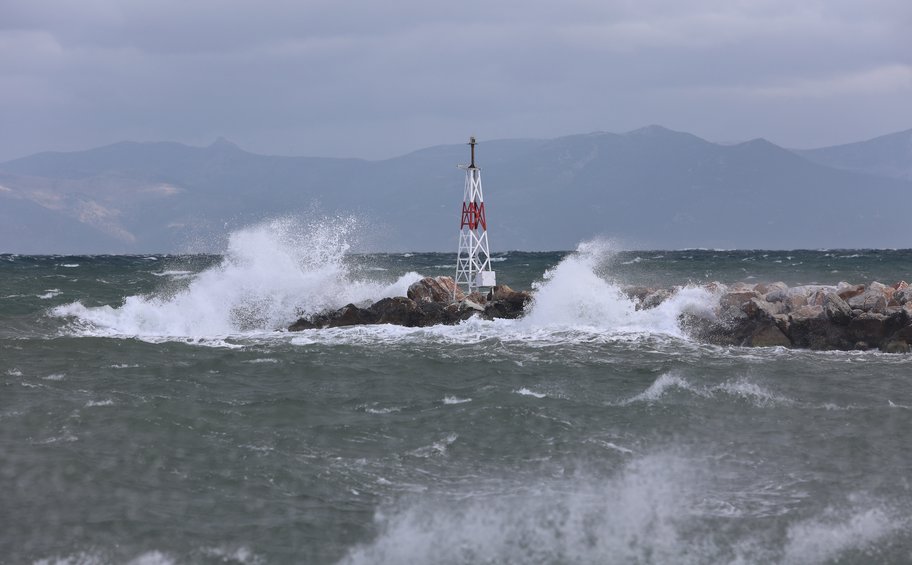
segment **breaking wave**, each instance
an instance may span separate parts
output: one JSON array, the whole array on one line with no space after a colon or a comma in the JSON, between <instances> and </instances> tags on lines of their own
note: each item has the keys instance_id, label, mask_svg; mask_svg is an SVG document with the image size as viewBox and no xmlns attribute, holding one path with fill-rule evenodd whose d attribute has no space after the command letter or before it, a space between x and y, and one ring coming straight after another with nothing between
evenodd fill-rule
<instances>
[{"instance_id":1,"label":"breaking wave","mask_svg":"<svg viewBox=\"0 0 912 565\"><path fill-rule=\"evenodd\" d=\"M871 554L874 549L895 552L909 524L909 516L882 501L856 495L837 507L827 507L808 517L784 517L784 523L769 523L761 528L738 528L736 523L743 514L738 492L720 490L709 471L692 458L663 454L639 456L608 477L590 471L536 485L503 484L501 494L426 495L381 507L375 515L377 534L373 541L351 548L340 564L463 563L819 563ZM717 505L731 509L724 515L730 525L720 525Z\"/></svg>"},{"instance_id":2,"label":"breaking wave","mask_svg":"<svg viewBox=\"0 0 912 565\"><path fill-rule=\"evenodd\" d=\"M744 377L727 380L721 383L713 385L695 385L675 372L661 374L645 391L620 402L621 406L639 403L656 403L662 401L675 391L680 391L696 397L708 399L722 397L746 402L757 407L785 406L794 404L793 400L778 394L757 383L752 382Z\"/></svg>"},{"instance_id":3,"label":"breaking wave","mask_svg":"<svg viewBox=\"0 0 912 565\"><path fill-rule=\"evenodd\" d=\"M216 345L231 346L220 338L228 336L265 337L290 325L297 317L337 309L349 303L365 305L384 297L405 295L409 285L423 276L412 271L396 279L386 279L369 267L356 272L347 253L358 224L352 219L331 218L304 225L289 219L273 220L232 233L222 261L198 273L165 269L152 274L164 277L163 289L148 295L127 296L120 306L91 307L77 301L51 309L50 315L71 320L67 330L83 335L200 341L215 339ZM469 321L458 327L411 329L385 326L367 329L318 330L293 338L293 343L347 340L453 339L556 340L576 339L579 335L617 338L659 334L686 339L678 323L681 312L709 309L711 294L702 288L683 288L656 308L639 311L619 287L601 274L614 251L609 243L596 241L584 243L543 275L543 279L534 285L535 297L527 315L518 320Z\"/></svg>"},{"instance_id":4,"label":"breaking wave","mask_svg":"<svg viewBox=\"0 0 912 565\"><path fill-rule=\"evenodd\" d=\"M609 330L619 333L659 333L684 338L679 323L679 315L684 312L704 312L710 308L712 294L703 288L685 287L655 308L637 311L634 301L625 295L619 285L601 275L614 252L610 242L597 240L580 244L575 252L567 256L557 265L545 273L541 282L535 285L535 297L531 310L522 320L528 326L575 328L593 330Z\"/></svg>"},{"instance_id":5,"label":"breaking wave","mask_svg":"<svg viewBox=\"0 0 912 565\"><path fill-rule=\"evenodd\" d=\"M126 298L121 306L87 307L78 301L52 309L50 314L60 317L72 317L79 321L79 330L90 334L150 337L201 337L230 335L244 332L271 331L285 327L302 314L311 314L340 307L348 303L366 302L388 296L404 295L409 284L421 277L415 273L409 273L394 281L383 282L355 278L344 261L356 222L351 218L327 220L303 225L289 219L272 220L231 234L225 256L219 264L200 273L180 290Z\"/></svg>"}]
</instances>

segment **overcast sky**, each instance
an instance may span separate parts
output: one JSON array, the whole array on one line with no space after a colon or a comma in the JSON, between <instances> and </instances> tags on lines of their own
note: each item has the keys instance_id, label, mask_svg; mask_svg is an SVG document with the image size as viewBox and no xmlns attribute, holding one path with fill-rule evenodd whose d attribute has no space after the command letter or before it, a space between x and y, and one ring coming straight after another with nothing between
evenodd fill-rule
<instances>
[{"instance_id":1,"label":"overcast sky","mask_svg":"<svg viewBox=\"0 0 912 565\"><path fill-rule=\"evenodd\" d=\"M854 141L912 127L912 0L702 0L533 2L527 0L439 2L431 0L397 0L361 2L295 0L248 2L205 0L0 0L0 161L46 150L78 150L123 140L169 140L205 146L221 135L252 151L271 154L386 158L431 145L462 142L471 133L481 138L546 137L595 131L621 132L656 123L716 141L733 141L761 137L789 147L811 147Z\"/></svg>"}]
</instances>

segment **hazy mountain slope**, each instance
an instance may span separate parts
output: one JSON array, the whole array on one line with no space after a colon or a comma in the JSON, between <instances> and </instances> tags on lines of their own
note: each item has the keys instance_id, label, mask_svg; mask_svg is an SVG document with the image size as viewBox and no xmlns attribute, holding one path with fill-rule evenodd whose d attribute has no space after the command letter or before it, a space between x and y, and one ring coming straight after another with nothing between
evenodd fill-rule
<instances>
[{"instance_id":1,"label":"hazy mountain slope","mask_svg":"<svg viewBox=\"0 0 912 565\"><path fill-rule=\"evenodd\" d=\"M63 254L79 254L90 250L114 253L129 251L129 245L120 245L113 239L90 226L43 207L29 200L13 196L9 192L0 190L0 252L15 252L25 254L45 254L51 252Z\"/></svg>"},{"instance_id":2,"label":"hazy mountain slope","mask_svg":"<svg viewBox=\"0 0 912 565\"><path fill-rule=\"evenodd\" d=\"M810 150L795 150L795 153L817 163L837 168L912 181L912 129L904 131L890 134L865 141Z\"/></svg>"},{"instance_id":3,"label":"hazy mountain slope","mask_svg":"<svg viewBox=\"0 0 912 565\"><path fill-rule=\"evenodd\" d=\"M482 143L478 146L493 249L567 249L590 237L613 237L628 246L661 248L700 247L794 248L799 247L904 247L906 213L889 202L912 188L912 182L842 170L816 163L761 139L731 146L711 143L692 135L653 126L625 134L597 133L542 140L501 140ZM371 250L450 250L456 247L464 174L456 165L468 161L468 148L462 144L434 147L385 161L260 156L222 140L202 149L173 143L122 143L78 153L46 153L0 164L0 181L7 195L34 205L17 211L17 226L54 223L86 227L93 236L74 234L65 238L45 237L47 253L75 247L84 252L214 250L225 232L260 219L279 215L354 214L363 219L364 244ZM19 251L27 239L9 230L0 241L0 251Z\"/></svg>"}]
</instances>

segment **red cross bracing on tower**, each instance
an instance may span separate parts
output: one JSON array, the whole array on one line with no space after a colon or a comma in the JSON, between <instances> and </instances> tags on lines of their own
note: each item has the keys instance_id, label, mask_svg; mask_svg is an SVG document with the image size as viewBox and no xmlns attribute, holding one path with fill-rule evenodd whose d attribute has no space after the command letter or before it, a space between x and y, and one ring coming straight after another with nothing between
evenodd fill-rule
<instances>
[{"instance_id":1,"label":"red cross bracing on tower","mask_svg":"<svg viewBox=\"0 0 912 565\"><path fill-rule=\"evenodd\" d=\"M461 228L468 227L472 230L478 229L477 228L480 223L483 230L486 230L486 224L484 203L477 204L476 202L471 202L469 203L463 203L462 212Z\"/></svg>"}]
</instances>

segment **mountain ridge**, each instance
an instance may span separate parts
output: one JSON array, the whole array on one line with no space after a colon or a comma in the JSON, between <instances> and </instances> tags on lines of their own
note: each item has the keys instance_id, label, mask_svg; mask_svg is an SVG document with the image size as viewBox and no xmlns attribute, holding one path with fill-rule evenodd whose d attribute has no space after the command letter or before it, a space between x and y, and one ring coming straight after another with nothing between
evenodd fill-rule
<instances>
[{"instance_id":1,"label":"mountain ridge","mask_svg":"<svg viewBox=\"0 0 912 565\"><path fill-rule=\"evenodd\" d=\"M731 145L716 144L689 133L652 125L625 133L593 132L548 139L499 139L480 143L477 157L484 176L493 249L570 249L583 239L610 236L631 247L792 248L901 246L903 217L897 207L876 205L912 188L912 181L868 171L828 165L760 138ZM32 213L36 224L45 225L44 251L135 252L214 251L225 231L277 215L355 215L371 226L370 250L448 250L454 245L463 178L455 166L469 159L464 144L440 145L377 161L349 158L269 156L248 152L222 137L205 148L170 142L120 142L80 152L45 152L0 164L0 220L23 227ZM69 235L55 240L50 217L85 226L101 238ZM7 232L0 241L0 252L32 250L34 237ZM13 200L32 202L45 211L19 206L13 215ZM214 244L206 250L192 247L208 239ZM855 149L871 152L862 141Z\"/></svg>"}]
</instances>

